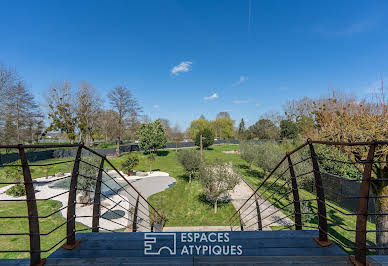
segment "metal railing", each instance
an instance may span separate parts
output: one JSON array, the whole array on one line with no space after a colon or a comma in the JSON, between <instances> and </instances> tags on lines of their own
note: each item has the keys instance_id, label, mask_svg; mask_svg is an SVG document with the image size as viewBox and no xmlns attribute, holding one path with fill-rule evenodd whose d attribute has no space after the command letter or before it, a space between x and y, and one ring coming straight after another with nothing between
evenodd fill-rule
<instances>
[{"instance_id":1,"label":"metal railing","mask_svg":"<svg viewBox=\"0 0 388 266\"><path fill-rule=\"evenodd\" d=\"M4 232L5 228L0 228L0 237L4 243L8 243L6 237L26 246L25 242L29 241L28 248L21 250L10 249L6 250L0 250L0 253L29 253L31 266L42 263L42 253L46 253L61 245L65 249L73 249L80 243L76 238L76 232L89 231L95 232L104 231L114 232L125 230L134 232L139 231L154 231L157 225L159 231L164 225L165 219L112 163L103 155L81 144L47 145L23 145L0 145L0 152L5 150L9 151L17 150L19 159L16 163L0 165L1 186L7 186L0 195L0 223L20 225L15 232ZM29 163L27 149L46 149L49 148L77 148L76 158L70 160L65 158L61 161L56 160L45 164ZM62 167L61 169L71 169L70 174L57 177L53 176L49 178L50 167ZM25 196L21 198L7 195L5 191L14 188L25 190ZM68 202L66 206L58 207L58 205L40 205L51 200L58 200L62 202ZM31 177L35 171L42 172L44 168L46 177L34 179ZM12 169L20 179L14 180L9 180L7 174L11 173L5 169ZM52 193L42 193L39 187L53 185ZM18 232L23 228L21 220L28 219L28 232ZM24 212L23 207L27 207L27 214L16 216L16 212ZM55 240L42 241L42 237L54 236ZM4 211L10 208L14 208L10 214L3 215ZM43 228L48 232L42 232ZM48 213L47 209L53 212Z\"/></svg>"},{"instance_id":2,"label":"metal railing","mask_svg":"<svg viewBox=\"0 0 388 266\"><path fill-rule=\"evenodd\" d=\"M318 229L318 237L314 240L322 247L331 246L332 240L350 254L353 262L365 266L367 254L388 254L388 202L382 202L388 195L388 160L387 155L388 141L355 142L351 143L339 142L315 141L309 139L303 144L285 155L269 174L264 177L252 194L229 219L231 230L287 230ZM358 194L339 191L335 184L329 182L333 177L340 178L336 173L326 172L331 170L341 172L345 166L353 176L348 181L355 184L351 189L359 190ZM341 157L347 159L331 158L325 156L324 148L334 150L347 156ZM352 201L356 211L352 211L342 205L340 200ZM236 222L240 221L240 226L235 226ZM374 205L376 210L369 208ZM328 166L327 162L332 163Z\"/></svg>"}]
</instances>

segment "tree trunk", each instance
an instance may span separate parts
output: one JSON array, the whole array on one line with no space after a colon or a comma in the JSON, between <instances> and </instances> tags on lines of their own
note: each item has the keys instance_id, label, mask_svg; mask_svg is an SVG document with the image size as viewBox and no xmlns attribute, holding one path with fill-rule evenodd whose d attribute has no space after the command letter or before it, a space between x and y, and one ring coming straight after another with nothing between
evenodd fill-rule
<instances>
[{"instance_id":1,"label":"tree trunk","mask_svg":"<svg viewBox=\"0 0 388 266\"><path fill-rule=\"evenodd\" d=\"M379 247L384 247L384 249L378 249L377 251L378 255L388 255L388 215L384 215L384 213L388 213L388 181L374 181L372 186L374 195L379 196L384 196L380 198L375 198L375 205L376 213L382 213L382 215L376 215L376 231L386 231L384 232L376 232L376 245ZM377 178L382 179L388 179L388 167L383 167L385 168L378 169Z\"/></svg>"},{"instance_id":2,"label":"tree trunk","mask_svg":"<svg viewBox=\"0 0 388 266\"><path fill-rule=\"evenodd\" d=\"M192 179L192 173L190 173L189 176L189 183L191 183Z\"/></svg>"},{"instance_id":3,"label":"tree trunk","mask_svg":"<svg viewBox=\"0 0 388 266\"><path fill-rule=\"evenodd\" d=\"M214 207L214 213L217 213L217 201L219 200L215 200Z\"/></svg>"},{"instance_id":4,"label":"tree trunk","mask_svg":"<svg viewBox=\"0 0 388 266\"><path fill-rule=\"evenodd\" d=\"M120 156L120 137L117 142L116 151L116 156Z\"/></svg>"},{"instance_id":5,"label":"tree trunk","mask_svg":"<svg viewBox=\"0 0 388 266\"><path fill-rule=\"evenodd\" d=\"M152 161L150 161L150 173L152 173Z\"/></svg>"}]
</instances>

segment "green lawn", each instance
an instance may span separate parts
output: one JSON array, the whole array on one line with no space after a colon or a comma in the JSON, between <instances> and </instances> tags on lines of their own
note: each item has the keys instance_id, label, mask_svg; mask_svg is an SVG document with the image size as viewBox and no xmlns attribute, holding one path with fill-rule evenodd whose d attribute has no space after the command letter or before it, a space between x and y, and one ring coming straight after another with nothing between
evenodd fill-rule
<instances>
[{"instance_id":1,"label":"green lawn","mask_svg":"<svg viewBox=\"0 0 388 266\"><path fill-rule=\"evenodd\" d=\"M167 215L168 219L167 226L228 225L228 221L230 217L236 210L231 203L219 204L218 212L214 215L213 206L206 201L203 196L201 184L195 181L189 184L182 167L177 163L175 150L164 150L159 152L157 159L153 166L154 171L160 170L168 173L177 180L176 185L169 189L160 193L151 196L149 200L157 209L161 209ZM243 163L239 157L234 155L222 153L222 151L237 149L239 146L231 145L224 145L222 146L214 146L212 149L204 151L205 159L211 161L219 158L225 162L231 161ZM29 249L29 240L28 236L0 236L0 250L24 250ZM13 233L24 233L28 232L28 219L0 219L0 226L2 232ZM0 202L0 216L18 216L27 215L26 202ZM48 249L66 236L66 227L65 225L49 235L45 236L41 236L42 249ZM40 219L40 227L41 233L47 233L66 220L58 213L46 219ZM40 216L45 216L57 210L62 205L57 201L49 200L51 201L38 202L38 211ZM72 163L51 166L48 171L49 175L53 175L57 172L70 172L72 167ZM29 256L28 253L0 253L0 258L25 258ZM136 169L140 171L149 171L149 166L145 159L145 154L139 153L141 163ZM33 178L41 177L46 175L46 171L45 167L35 167L32 173ZM67 160L72 158L65 158L63 159L53 159L31 163L32 164L43 164ZM112 158L111 162L118 168L125 155L119 158ZM41 255L46 258L55 248L51 251ZM2 182L9 182L13 180L8 180L3 176ZM77 223L77 229L86 228Z\"/></svg>"},{"instance_id":2,"label":"green lawn","mask_svg":"<svg viewBox=\"0 0 388 266\"><path fill-rule=\"evenodd\" d=\"M202 186L195 179L192 183L188 183L188 178L180 164L177 162L175 149L166 150L160 151L156 161L153 166L153 170L166 172L176 179L176 184L171 188L165 191L152 195L149 199L151 204L165 213L168 219L166 226L217 226L229 225L228 221L230 217L236 211L231 202L219 204L217 214L214 213L212 205L207 202L202 191ZM220 146L213 146L212 149L203 151L205 160L211 161L217 158L226 162L236 160L243 162L235 156L231 156L221 152L227 150L239 149L237 145L224 145ZM145 155L141 154L140 164L136 169L140 171L149 171L149 166L145 159ZM115 166L119 165L125 156L111 159Z\"/></svg>"},{"instance_id":3,"label":"green lawn","mask_svg":"<svg viewBox=\"0 0 388 266\"><path fill-rule=\"evenodd\" d=\"M341 246L355 246L355 232L347 231L346 229L356 230L356 215L350 215L350 212L340 207L334 203L329 203L345 214L343 214L326 204L327 218L332 221L328 221L328 229L329 237ZM282 188L284 181L279 180L273 185L271 189L266 189L275 181L276 177L272 177L260 188L259 193L262 195L277 208L281 208L289 203L292 199L292 194L290 194L288 198L281 195L287 191L287 185ZM240 166L240 172L251 185L256 188L259 186L263 179L263 173L261 169L256 169L250 170ZM299 189L300 200L311 200L307 209L301 211L303 212L317 212L317 204L315 195L303 189ZM318 229L318 220L316 214L308 221L303 222L304 227L303 229L309 230ZM291 203L290 208L285 208L281 211L292 219L293 207ZM367 235L368 241L375 243L375 233L368 233ZM375 224L368 222L367 226L367 230L376 230ZM352 249L344 247L344 250L351 254L354 253ZM271 230L287 229L287 228L274 226ZM287 230L292 230L295 228L290 228ZM302 213L302 220L304 215Z\"/></svg>"},{"instance_id":4,"label":"green lawn","mask_svg":"<svg viewBox=\"0 0 388 266\"><path fill-rule=\"evenodd\" d=\"M29 235L25 236L0 236L0 250L29 250ZM18 219L0 219L0 224L1 232L12 233L28 233L28 219L24 218ZM26 216L27 214L26 202L9 202L11 203L0 202L0 216ZM48 235L41 236L41 250L48 250L66 236L66 224L57 230ZM40 233L44 234L49 232L66 221L59 213L57 213L47 218L43 218L39 219ZM57 201L50 200L42 202L38 200L38 208L39 216L45 216L54 212L60 208L61 204ZM0 253L0 258L24 258L29 257L29 253L13 253ZM42 253L42 257L46 257L61 245L59 245L48 252ZM77 224L76 229L83 229L87 228L81 224Z\"/></svg>"},{"instance_id":5,"label":"green lawn","mask_svg":"<svg viewBox=\"0 0 388 266\"><path fill-rule=\"evenodd\" d=\"M168 219L166 226L195 226L228 225L229 219L236 210L231 203L220 204L217 214L214 214L213 206L206 201L203 194L201 185L195 180L190 184L182 168L177 161L175 149L159 151L157 159L152 169L166 172L176 179L176 184L171 188L151 196L149 200L157 209L161 209L166 215ZM204 157L206 161L219 160L223 162L232 162L237 171L255 188L262 182L265 175L262 169L258 168L249 169L247 163L242 160L238 154L227 154L222 151L238 150L238 145L220 145L204 151ZM280 188L284 181L279 181L268 191L263 191L275 180L274 176L258 191L277 207L281 208L291 200L291 196L280 199L285 190ZM356 216L348 215L349 212L339 207L337 208L346 214L342 214L327 205L327 216L345 228L355 229ZM329 231L331 238L341 245L353 245L355 233L347 231L329 221ZM28 237L2 236L0 240L0 249L28 249ZM19 221L4 219L0 219L0 226L4 232L28 232L27 218ZM0 203L0 216L13 215L26 215L26 203ZM42 236L43 249L48 248L65 236L65 226L48 236ZM49 218L41 220L41 232L47 232L65 220L57 214ZM47 215L60 207L60 203L53 201L39 202L38 206L40 215ZM72 163L62 165L56 165L49 168L49 176L59 171L66 172L71 171ZM141 171L149 171L149 167L144 154L139 153L141 164L135 169ZM299 191L301 200L315 199L315 195L302 189ZM305 229L317 228L317 217L312 217L309 221L304 223ZM38 167L32 172L33 178L44 176L47 170L43 167ZM0 253L2 258L26 257L28 254L12 253ZM109 159L118 168L125 156ZM312 200L308 211L316 211L316 201ZM286 215L291 215L293 210L292 206L283 210ZM68 159L50 159L38 163L56 162ZM371 232L368 236L369 241L374 242L375 236ZM375 224L368 223L368 230L375 230ZM274 230L285 228L273 227ZM344 249L350 253L353 253L348 249ZM269 196L274 193L273 198Z\"/></svg>"}]
</instances>

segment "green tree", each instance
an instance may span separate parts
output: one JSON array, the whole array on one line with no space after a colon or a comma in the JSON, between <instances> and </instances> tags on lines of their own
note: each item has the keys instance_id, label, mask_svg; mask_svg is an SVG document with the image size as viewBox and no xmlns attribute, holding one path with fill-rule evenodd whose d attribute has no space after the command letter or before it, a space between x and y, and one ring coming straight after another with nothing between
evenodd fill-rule
<instances>
[{"instance_id":1,"label":"green tree","mask_svg":"<svg viewBox=\"0 0 388 266\"><path fill-rule=\"evenodd\" d=\"M267 119L260 119L253 125L249 127L249 130L253 137L260 139L269 139L273 140L278 138L279 136L279 129L271 120Z\"/></svg>"},{"instance_id":2,"label":"green tree","mask_svg":"<svg viewBox=\"0 0 388 266\"><path fill-rule=\"evenodd\" d=\"M280 123L280 138L291 139L296 139L298 136L298 128L295 122L288 120L282 120Z\"/></svg>"},{"instance_id":3,"label":"green tree","mask_svg":"<svg viewBox=\"0 0 388 266\"><path fill-rule=\"evenodd\" d=\"M195 150L191 149L185 149L180 151L177 154L178 160L182 165L184 169L189 175L189 183L191 183L193 175L199 170L201 163L201 156L199 152Z\"/></svg>"},{"instance_id":4,"label":"green tree","mask_svg":"<svg viewBox=\"0 0 388 266\"><path fill-rule=\"evenodd\" d=\"M190 136L194 139L196 138L198 132L207 128L208 129L212 129L212 126L210 122L203 117L202 117L197 120L192 121L190 125L189 132L190 132Z\"/></svg>"},{"instance_id":5,"label":"green tree","mask_svg":"<svg viewBox=\"0 0 388 266\"><path fill-rule=\"evenodd\" d=\"M199 131L196 136L195 139L195 145L199 147L200 147L201 139L201 134L202 136L202 147L205 149L214 144L214 134L212 130L208 128L206 128L204 129Z\"/></svg>"},{"instance_id":6,"label":"green tree","mask_svg":"<svg viewBox=\"0 0 388 266\"><path fill-rule=\"evenodd\" d=\"M241 140L243 140L247 138L245 123L244 119L241 119L240 124L239 122L238 133L238 138Z\"/></svg>"},{"instance_id":7,"label":"green tree","mask_svg":"<svg viewBox=\"0 0 388 266\"><path fill-rule=\"evenodd\" d=\"M234 125L235 121L230 118L229 114L225 112L220 112L217 116L216 120L210 122L217 138L225 139L229 139L234 137Z\"/></svg>"},{"instance_id":8,"label":"green tree","mask_svg":"<svg viewBox=\"0 0 388 266\"><path fill-rule=\"evenodd\" d=\"M139 143L139 147L144 149L146 153L155 152L159 149L165 147L167 142L167 138L165 130L160 121L161 120L155 120L155 122L147 122L142 124L137 132L137 135Z\"/></svg>"},{"instance_id":9,"label":"green tree","mask_svg":"<svg viewBox=\"0 0 388 266\"><path fill-rule=\"evenodd\" d=\"M200 170L199 180L203 185L205 194L208 201L214 205L214 213L217 213L217 205L220 200L224 198L227 198L229 191L233 190L240 180L239 176L235 173L230 165L226 165L219 162L214 163L216 164L210 165L203 165Z\"/></svg>"}]
</instances>

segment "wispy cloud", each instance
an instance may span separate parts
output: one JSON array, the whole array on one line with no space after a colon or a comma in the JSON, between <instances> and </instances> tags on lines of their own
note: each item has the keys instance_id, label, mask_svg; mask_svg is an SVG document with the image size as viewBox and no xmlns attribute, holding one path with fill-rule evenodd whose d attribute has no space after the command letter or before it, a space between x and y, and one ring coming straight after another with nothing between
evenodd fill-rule
<instances>
[{"instance_id":1,"label":"wispy cloud","mask_svg":"<svg viewBox=\"0 0 388 266\"><path fill-rule=\"evenodd\" d=\"M242 84L243 83L248 80L248 77L246 76L240 76L239 81L235 82L232 86L238 86Z\"/></svg>"},{"instance_id":2,"label":"wispy cloud","mask_svg":"<svg viewBox=\"0 0 388 266\"><path fill-rule=\"evenodd\" d=\"M339 27L334 30L333 27L329 27L324 25L321 25L312 30L313 31L324 35L333 36L343 36L357 34L367 32L374 28L375 27L377 23L377 19L375 18L371 18L373 19L366 19L362 20L349 24L344 27L341 28Z\"/></svg>"},{"instance_id":3,"label":"wispy cloud","mask_svg":"<svg viewBox=\"0 0 388 266\"><path fill-rule=\"evenodd\" d=\"M210 96L204 97L204 100L213 100L220 97L218 95L217 93L214 93Z\"/></svg>"},{"instance_id":4,"label":"wispy cloud","mask_svg":"<svg viewBox=\"0 0 388 266\"><path fill-rule=\"evenodd\" d=\"M236 100L232 102L235 104L247 104L251 102L251 99L246 99L248 100Z\"/></svg>"},{"instance_id":5,"label":"wispy cloud","mask_svg":"<svg viewBox=\"0 0 388 266\"><path fill-rule=\"evenodd\" d=\"M182 62L178 65L173 67L173 69L171 71L172 74L175 75L179 75L179 73L183 72L187 72L191 71L191 68L192 62L188 61L184 61Z\"/></svg>"},{"instance_id":6,"label":"wispy cloud","mask_svg":"<svg viewBox=\"0 0 388 266\"><path fill-rule=\"evenodd\" d=\"M262 105L260 103L256 103L255 105L256 107L260 107Z\"/></svg>"},{"instance_id":7,"label":"wispy cloud","mask_svg":"<svg viewBox=\"0 0 388 266\"><path fill-rule=\"evenodd\" d=\"M155 109L159 109L161 107L158 105L153 105L154 110Z\"/></svg>"}]
</instances>

